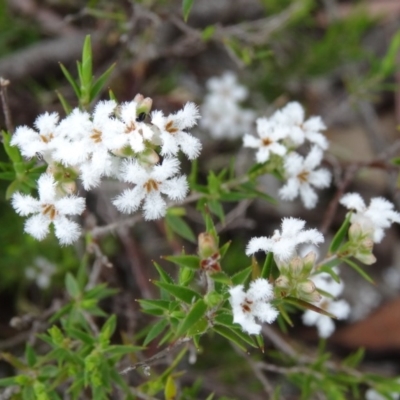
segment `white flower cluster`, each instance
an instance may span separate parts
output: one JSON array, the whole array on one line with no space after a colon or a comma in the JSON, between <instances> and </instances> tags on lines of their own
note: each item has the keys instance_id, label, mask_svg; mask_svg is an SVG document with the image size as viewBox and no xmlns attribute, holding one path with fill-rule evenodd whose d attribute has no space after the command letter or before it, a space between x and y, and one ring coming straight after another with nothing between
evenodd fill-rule
<instances>
[{"instance_id":1,"label":"white flower cluster","mask_svg":"<svg viewBox=\"0 0 400 400\"><path fill-rule=\"evenodd\" d=\"M76 108L62 121L56 113L46 113L38 117L35 122L36 130L25 126L18 127L12 139L11 144L19 147L22 155L28 158L39 156L48 164L47 172L38 179L39 199L19 193L13 194L12 203L17 212L24 217L34 213L26 222L25 231L41 241L48 233L50 224L54 225L55 233L61 244L70 244L80 236L80 228L78 224L68 219L66 215L81 215L86 205L84 199L73 194L76 190L75 178L80 178L85 189L89 190L98 186L104 177L112 177L134 185L133 189L127 189L112 202L123 213L135 212L143 202L144 218L148 220L155 219L165 215L166 205L163 195L174 201L181 201L187 194L188 186L185 176L179 174L179 163L177 156L181 150L191 161L200 155L201 145L199 140L185 131L196 125L199 115L196 105L189 102L180 111L166 116L160 111L152 111L149 124L145 120L151 109L152 99L137 95L133 101L119 104L112 100L99 102L91 114ZM159 155L164 156L161 163Z\"/></svg>"},{"instance_id":2,"label":"white flower cluster","mask_svg":"<svg viewBox=\"0 0 400 400\"><path fill-rule=\"evenodd\" d=\"M287 218L283 218L280 231L276 229L272 237L259 237L251 239L247 246L246 253L248 255L252 255L261 250L265 251L267 253L272 252L278 265L288 262L292 258L297 256L297 249L299 245L307 244L317 245L325 240L323 236L317 229L311 229L303 230L306 221L292 217Z\"/></svg>"},{"instance_id":3,"label":"white flower cluster","mask_svg":"<svg viewBox=\"0 0 400 400\"><path fill-rule=\"evenodd\" d=\"M298 102L290 102L282 109L277 111L269 118L257 118L257 137L246 134L243 139L244 147L258 149L256 153L256 162L265 164L274 155L281 158L286 182L279 192L279 196L284 200L293 200L300 196L305 207L309 209L314 208L317 202L318 198L314 188L320 189L329 187L331 180L331 175L329 171L323 168L319 168L323 157L323 151L328 148L328 142L326 138L321 132L326 128L320 117L312 117L306 120L304 110ZM307 142L313 147L305 158L293 150Z\"/></svg>"},{"instance_id":4,"label":"white flower cluster","mask_svg":"<svg viewBox=\"0 0 400 400\"><path fill-rule=\"evenodd\" d=\"M333 297L322 297L315 305L322 309L323 309L332 314L338 319L340 320L348 318L350 311L350 307L347 301L342 299L338 300L334 300L343 292L344 286L342 281L338 283L327 273L324 272L310 277L317 289L330 294ZM303 324L310 326L316 326L320 337L325 338L329 337L335 330L335 325L331 318L327 316L308 309L303 315ZM334 271L337 275L338 270L334 267Z\"/></svg>"},{"instance_id":5,"label":"white flower cluster","mask_svg":"<svg viewBox=\"0 0 400 400\"><path fill-rule=\"evenodd\" d=\"M210 78L207 82L208 93L205 97L201 110L202 118L200 124L201 128L207 129L213 139L236 139L242 137L244 132L248 131L251 127L256 115L254 111L241 108L239 103L245 100L248 96L248 90L237 82L237 77L233 72L227 71L220 77L216 77Z\"/></svg>"},{"instance_id":6,"label":"white flower cluster","mask_svg":"<svg viewBox=\"0 0 400 400\"><path fill-rule=\"evenodd\" d=\"M259 322L272 323L278 317L278 311L269 303L273 298L273 286L265 279L259 278L251 282L249 289L245 293L243 284L234 287L229 290L230 296L229 300L231 304L233 312L233 321L241 325L243 330L244 331L250 334L260 334L262 326L256 322L256 318Z\"/></svg>"},{"instance_id":7,"label":"white flower cluster","mask_svg":"<svg viewBox=\"0 0 400 400\"><path fill-rule=\"evenodd\" d=\"M400 213L394 210L394 205L385 198L379 197L371 199L369 207L367 207L361 196L357 193L348 193L341 198L340 203L348 209L354 211L351 216L351 224L358 224L362 231L370 236L375 243L380 243L384 236L384 229L390 227L393 222L400 223Z\"/></svg>"}]
</instances>

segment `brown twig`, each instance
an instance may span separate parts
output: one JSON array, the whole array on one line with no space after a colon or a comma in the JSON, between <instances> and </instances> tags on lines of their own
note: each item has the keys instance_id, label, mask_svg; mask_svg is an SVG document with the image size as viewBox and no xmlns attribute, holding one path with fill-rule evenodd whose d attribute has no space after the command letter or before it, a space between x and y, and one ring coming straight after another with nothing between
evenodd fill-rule
<instances>
[{"instance_id":1,"label":"brown twig","mask_svg":"<svg viewBox=\"0 0 400 400\"><path fill-rule=\"evenodd\" d=\"M10 81L6 79L5 79L0 76L0 94L2 107L5 118L6 127L9 133L13 135L14 129L11 116L8 99L7 88L10 83Z\"/></svg>"},{"instance_id":2,"label":"brown twig","mask_svg":"<svg viewBox=\"0 0 400 400\"><path fill-rule=\"evenodd\" d=\"M153 356L147 359L134 364L128 367L121 371L120 372L121 375L124 375L132 371L142 367L146 367L165 357L169 354L174 350L179 347L183 344L190 341L192 339L188 337L186 337L179 339L170 345L166 348L157 353Z\"/></svg>"}]
</instances>

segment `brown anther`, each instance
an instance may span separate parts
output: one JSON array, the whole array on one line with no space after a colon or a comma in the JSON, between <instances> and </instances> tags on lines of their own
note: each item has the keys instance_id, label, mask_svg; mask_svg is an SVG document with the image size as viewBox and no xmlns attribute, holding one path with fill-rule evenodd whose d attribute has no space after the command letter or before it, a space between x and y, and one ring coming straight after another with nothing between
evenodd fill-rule
<instances>
[{"instance_id":1,"label":"brown anther","mask_svg":"<svg viewBox=\"0 0 400 400\"><path fill-rule=\"evenodd\" d=\"M242 303L242 308L243 312L251 312L251 307L250 309L249 305L244 303L243 305Z\"/></svg>"},{"instance_id":2,"label":"brown anther","mask_svg":"<svg viewBox=\"0 0 400 400\"><path fill-rule=\"evenodd\" d=\"M307 171L303 171L297 176L300 181L305 183L308 182L309 172Z\"/></svg>"},{"instance_id":3,"label":"brown anther","mask_svg":"<svg viewBox=\"0 0 400 400\"><path fill-rule=\"evenodd\" d=\"M262 139L263 146L268 146L272 144L273 142L269 139L271 138L266 138Z\"/></svg>"},{"instance_id":4,"label":"brown anther","mask_svg":"<svg viewBox=\"0 0 400 400\"><path fill-rule=\"evenodd\" d=\"M178 132L178 128L175 127L173 123L173 121L169 121L165 126L165 130L170 133L172 134L176 134L174 133Z\"/></svg>"},{"instance_id":5,"label":"brown anther","mask_svg":"<svg viewBox=\"0 0 400 400\"><path fill-rule=\"evenodd\" d=\"M57 214L57 210L55 209L54 205L50 204L43 204L42 207L42 213L43 215L47 215L53 221Z\"/></svg>"},{"instance_id":6,"label":"brown anther","mask_svg":"<svg viewBox=\"0 0 400 400\"><path fill-rule=\"evenodd\" d=\"M100 143L102 140L102 132L96 129L93 129L93 134L89 137L96 143Z\"/></svg>"},{"instance_id":7,"label":"brown anther","mask_svg":"<svg viewBox=\"0 0 400 400\"><path fill-rule=\"evenodd\" d=\"M40 139L45 143L49 143L54 137L52 133L48 134L50 135L40 135Z\"/></svg>"},{"instance_id":8,"label":"brown anther","mask_svg":"<svg viewBox=\"0 0 400 400\"><path fill-rule=\"evenodd\" d=\"M158 185L159 183L152 179L148 180L143 186L146 190L148 194L149 193L153 190L157 191L158 189Z\"/></svg>"},{"instance_id":9,"label":"brown anther","mask_svg":"<svg viewBox=\"0 0 400 400\"><path fill-rule=\"evenodd\" d=\"M126 125L124 133L129 133L135 130L136 128L136 126L134 122L132 120L130 123Z\"/></svg>"}]
</instances>

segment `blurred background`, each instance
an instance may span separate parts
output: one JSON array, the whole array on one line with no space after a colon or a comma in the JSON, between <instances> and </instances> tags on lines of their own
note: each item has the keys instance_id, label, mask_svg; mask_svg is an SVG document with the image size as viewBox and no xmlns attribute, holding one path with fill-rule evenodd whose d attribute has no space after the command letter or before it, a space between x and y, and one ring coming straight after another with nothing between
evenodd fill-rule
<instances>
[{"instance_id":1,"label":"blurred background","mask_svg":"<svg viewBox=\"0 0 400 400\"><path fill-rule=\"evenodd\" d=\"M282 0L195 0L187 23L182 21L181 1L153 0L130 1L76 0L0 0L0 76L9 81L8 98L13 125L32 125L38 114L48 111L64 113L57 96L57 90L72 104L76 104L73 92L59 68L60 61L76 76L76 60L80 59L84 35L91 34L94 56L94 73L97 77L115 61L116 65L108 84L119 101L129 101L138 93L153 98L153 108L171 112L178 110L187 100L202 105L208 92L207 80L230 71L235 74L238 83L247 89L247 97L241 102L236 121L232 116L225 135L210 132L225 118L223 105L212 112L203 105L202 115L210 121L207 129L201 124L194 133L202 139L203 149L199 162L200 176L205 177L210 169L217 171L233 163L238 174L245 172L253 163L254 153L241 147L241 134L255 132L255 124L241 120L250 111L252 116L267 116L290 101L303 103L308 115L321 115L326 125L331 148L324 162L334 173L334 186L321 194L317 209L306 211L299 202L271 205L264 201L247 201L239 207L226 206L227 223L218 226L224 242L231 239L233 244L224 264L229 273L249 264L243 249L251 236L270 236L284 215L298 217L323 230L328 239L343 220L345 209L332 207L332 198L345 191L358 191L366 198L384 196L400 207L397 170L385 161L395 156L399 145L400 101L400 0L347 1L343 0L298 1ZM83 243L73 247L60 247L54 237L38 242L23 233L23 219L16 215L5 197L8 182L0 181L0 349L18 353L33 334L48 327L43 319L33 323L45 310L54 309L54 300L64 297L64 276L67 271L76 271L86 252ZM342 267L341 274L346 284L344 296L353 308L349 321L340 323L336 332L327 343L339 358L363 346L367 351L363 367L389 376L399 374L400 332L400 261L399 228L394 226L375 250L377 263L365 268L377 284L371 285L353 271ZM196 252L196 245L174 236L161 221L137 224L131 229L125 228L99 239L99 245L113 267L101 269L99 280L119 289L119 294L103 304L105 309L118 315L120 328L133 338L150 319L140 313L134 299L153 297L157 292L149 280L156 275L151 260L185 249L187 253ZM251 382L255 378L230 358L236 355L224 351L224 344L205 339L215 351L204 351L194 369L183 378L193 384L201 372L203 388L229 398L263 399L255 384L254 393L245 395L236 377L239 372ZM99 189L86 194L88 208L83 221L86 227L108 224L119 218L108 199L121 189L116 183L107 182ZM318 338L314 329L302 327L300 314L295 326L281 337L307 352L315 348ZM191 204L187 208L187 221L196 234L203 231L200 214ZM280 183L272 178L260 179L260 188L274 198ZM22 326L10 325L10 320L16 316L30 316ZM8 366L0 361L0 377L9 374ZM240 123L245 132L229 135ZM0 129L6 129L4 116L0 114ZM0 162L8 160L0 149ZM221 371L221 362L230 366ZM109 98L105 90L99 98Z\"/></svg>"}]
</instances>

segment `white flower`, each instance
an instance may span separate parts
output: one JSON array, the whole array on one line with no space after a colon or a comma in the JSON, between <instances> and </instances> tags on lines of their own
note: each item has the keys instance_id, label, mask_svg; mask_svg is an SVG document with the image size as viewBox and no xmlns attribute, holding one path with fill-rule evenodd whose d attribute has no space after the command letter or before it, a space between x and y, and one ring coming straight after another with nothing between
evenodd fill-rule
<instances>
[{"instance_id":1,"label":"white flower","mask_svg":"<svg viewBox=\"0 0 400 400\"><path fill-rule=\"evenodd\" d=\"M257 132L260 138L256 138L250 135L246 134L243 139L243 143L244 147L256 148L259 149L255 156L258 163L263 163L269 160L271 153L281 156L285 155L288 149L282 144L278 142L285 138L286 134L283 130L279 129L279 126L266 118L259 118L257 121Z\"/></svg>"},{"instance_id":2,"label":"white flower","mask_svg":"<svg viewBox=\"0 0 400 400\"><path fill-rule=\"evenodd\" d=\"M260 250L273 253L275 258L279 262L283 262L287 261L292 257L296 255L296 249L299 244L312 244L317 245L324 241L323 235L315 229L303 230L305 223L303 220L290 217L291 218L283 218L281 228L281 232L276 230L271 238L265 237L252 238L248 244L246 251L246 255L251 255Z\"/></svg>"},{"instance_id":3,"label":"white flower","mask_svg":"<svg viewBox=\"0 0 400 400\"><path fill-rule=\"evenodd\" d=\"M365 394L365 399L368 400L385 400L389 399L394 400L399 400L400 398L400 394L394 392L390 393L390 397L389 397L382 395L373 389L368 389Z\"/></svg>"},{"instance_id":4,"label":"white flower","mask_svg":"<svg viewBox=\"0 0 400 400\"><path fill-rule=\"evenodd\" d=\"M248 97L248 92L247 88L241 85L237 82L237 78L235 74L230 71L225 71L221 77L214 77L209 79L206 84L207 88L212 94L217 96L221 98L226 101L233 102L239 102L244 100Z\"/></svg>"},{"instance_id":5,"label":"white flower","mask_svg":"<svg viewBox=\"0 0 400 400\"><path fill-rule=\"evenodd\" d=\"M384 229L390 227L393 222L400 223L400 213L394 210L394 205L386 199L381 197L372 198L368 207L367 207L361 196L357 193L348 193L341 198L340 203L350 210L355 210L351 217L351 223L358 223L363 231L367 232L371 231L375 243L379 243L384 236Z\"/></svg>"},{"instance_id":6,"label":"white flower","mask_svg":"<svg viewBox=\"0 0 400 400\"><path fill-rule=\"evenodd\" d=\"M140 153L144 151L146 147L146 142L152 141L154 135L154 131L148 124L143 121L141 121L138 115L138 111L140 108L140 104L134 100L121 104L119 115L120 120L116 120L111 126L108 122L106 126L105 135L105 140L109 149L114 150L119 150L127 145L136 153Z\"/></svg>"},{"instance_id":7,"label":"white flower","mask_svg":"<svg viewBox=\"0 0 400 400\"><path fill-rule=\"evenodd\" d=\"M325 151L328 147L328 142L325 136L319 132L326 129L325 125L320 117L312 117L306 121L303 107L297 102L290 102L282 109L277 111L271 118L274 121L281 125L282 129L285 129L287 135L296 146L301 145L306 140L318 146Z\"/></svg>"},{"instance_id":8,"label":"white flower","mask_svg":"<svg viewBox=\"0 0 400 400\"><path fill-rule=\"evenodd\" d=\"M74 196L65 196L60 198L57 196L56 183L52 175L46 174L42 174L38 181L39 200L36 199L29 195L18 193L14 194L12 198L12 204L17 213L22 216L26 216L32 214L36 214L27 219L25 226L25 231L40 241L45 238L49 231L49 224L54 223L55 233L61 244L71 244L79 238L80 234L80 228L78 224L68 219L65 215L80 215L83 211L85 207L85 199Z\"/></svg>"},{"instance_id":9,"label":"white flower","mask_svg":"<svg viewBox=\"0 0 400 400\"><path fill-rule=\"evenodd\" d=\"M320 337L325 338L329 337L335 331L335 325L331 318L327 316L308 309L303 315L302 319L304 324L309 326L316 325ZM346 300L335 300L331 298L324 297L318 302L315 305L334 315L338 320L346 319L350 313L350 307ZM344 286L342 282L336 283L328 273L322 273L311 277L311 279L317 288L332 295L334 298L338 296L342 293ZM337 273L337 269L333 270Z\"/></svg>"},{"instance_id":10,"label":"white flower","mask_svg":"<svg viewBox=\"0 0 400 400\"><path fill-rule=\"evenodd\" d=\"M278 311L268 302L273 299L273 286L265 279L259 278L252 282L247 292L244 291L244 285L239 285L234 287L229 290L230 296L229 300L231 304L233 312L233 321L241 325L243 330L250 334L259 334L261 330L261 325L256 322L256 317L260 322L271 323L278 317Z\"/></svg>"},{"instance_id":11,"label":"white flower","mask_svg":"<svg viewBox=\"0 0 400 400\"><path fill-rule=\"evenodd\" d=\"M318 197L312 187L313 186L317 188L325 188L330 185L331 175L329 171L325 169L316 169L322 160L323 154L322 150L316 146L314 146L305 158L296 153L291 153L286 157L284 165L287 178L287 182L279 191L279 196L284 200L294 200L299 194L305 207L309 209L315 207Z\"/></svg>"},{"instance_id":12,"label":"white flower","mask_svg":"<svg viewBox=\"0 0 400 400\"><path fill-rule=\"evenodd\" d=\"M229 139L233 140L242 137L245 132L250 130L254 121L256 114L254 111L242 108L232 99L226 99L214 94L206 95L203 105L201 107L201 113L202 117L200 121L200 125L203 129L208 131L211 137L215 139Z\"/></svg>"},{"instance_id":13,"label":"white flower","mask_svg":"<svg viewBox=\"0 0 400 400\"><path fill-rule=\"evenodd\" d=\"M170 159L164 159L163 163L147 169L136 160L128 160L123 165L121 173L122 179L136 185L133 189L127 189L112 202L122 213L131 213L137 210L143 201L144 219L149 220L158 219L166 214L166 203L160 194L164 194L170 199L176 201L183 200L187 193L188 189L188 185L185 176L174 177L179 171L179 161L175 158Z\"/></svg>"},{"instance_id":14,"label":"white flower","mask_svg":"<svg viewBox=\"0 0 400 400\"><path fill-rule=\"evenodd\" d=\"M185 104L184 108L176 113L165 117L161 111L154 111L151 115L151 121L159 130L160 139L162 143L161 154L165 156L177 155L179 148L191 161L199 156L201 148L201 144L198 139L185 132L185 129L190 128L197 124L197 119L200 118L197 107L194 103L189 102Z\"/></svg>"},{"instance_id":15,"label":"white flower","mask_svg":"<svg viewBox=\"0 0 400 400\"><path fill-rule=\"evenodd\" d=\"M11 145L19 147L23 156L28 158L35 157L39 153L47 160L50 156L54 148L54 139L57 135L57 127L59 116L57 113L47 113L47 112L38 116L34 123L36 131L26 126L21 126L17 128L13 136L12 135Z\"/></svg>"},{"instance_id":16,"label":"white flower","mask_svg":"<svg viewBox=\"0 0 400 400\"><path fill-rule=\"evenodd\" d=\"M29 267L25 269L25 274L28 279L36 281L37 286L40 288L45 289L49 287L51 282L51 277L55 274L56 270L56 266L50 262L50 261L43 257L37 257L34 261L34 265Z\"/></svg>"}]
</instances>

